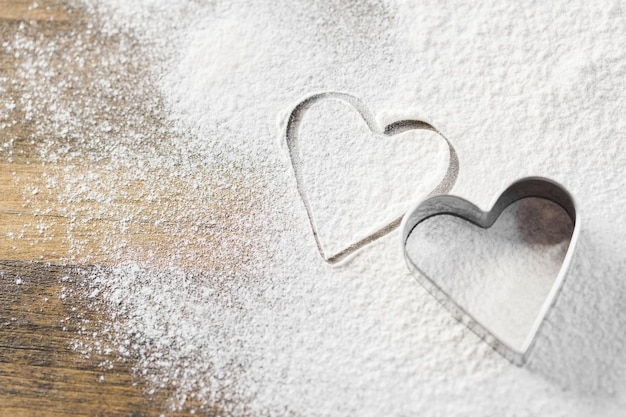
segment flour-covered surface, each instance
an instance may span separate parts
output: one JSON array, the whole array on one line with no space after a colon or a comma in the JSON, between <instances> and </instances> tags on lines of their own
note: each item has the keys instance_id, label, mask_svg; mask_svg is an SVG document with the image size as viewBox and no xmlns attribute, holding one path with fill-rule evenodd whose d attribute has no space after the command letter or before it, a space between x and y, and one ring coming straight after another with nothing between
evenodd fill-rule
<instances>
[{"instance_id":1,"label":"flour-covered surface","mask_svg":"<svg viewBox=\"0 0 626 417\"><path fill-rule=\"evenodd\" d=\"M76 348L86 354L95 350L136 360L136 377L147 383L151 392L170 391L172 411L194 404L198 413L219 409L222 415L295 416L464 415L619 416L626 406L626 282L625 148L626 16L620 3L482 4L478 6L386 1L260 2L105 1L81 5L95 18L95 26L85 26L85 37L69 45L78 61L82 52L95 60L94 68L68 78L53 44L26 26L21 37L2 42L16 54L31 50L34 64L24 69L22 82L40 102L21 95L1 111L38 107L47 117L34 123L43 162L70 164L42 180L42 190L55 190L59 197L54 207L74 221L64 227L70 247L64 260L76 264L102 264L83 273L84 296L109 316L98 333L77 335ZM371 244L341 267L329 267L319 256L293 174L284 139L286 116L303 97L319 91L346 91L360 98L373 111L394 114L417 107L456 146L461 172L454 192L484 206L501 187L524 175L543 175L563 183L578 201L582 231L572 270L526 368L511 365L455 320L412 278L402 260L397 231ZM127 220L106 222L88 242L76 240L72 230L107 216ZM149 225L160 234L150 246L132 239L136 225ZM127 212L126 198L139 188L139 199L155 204L146 212ZM319 213L351 224L354 217L345 206L329 205ZM441 169L414 177L416 191L441 179ZM348 174L327 178L329 194L354 180ZM103 57L93 45L104 39L119 47ZM95 161L92 165L71 166L77 156ZM121 125L95 117L114 112ZM23 198L32 200L38 189L28 189ZM337 145L320 136L319 147ZM417 156L427 158L433 149L423 148ZM382 171L397 161L382 161Z\"/></svg>"}]
</instances>

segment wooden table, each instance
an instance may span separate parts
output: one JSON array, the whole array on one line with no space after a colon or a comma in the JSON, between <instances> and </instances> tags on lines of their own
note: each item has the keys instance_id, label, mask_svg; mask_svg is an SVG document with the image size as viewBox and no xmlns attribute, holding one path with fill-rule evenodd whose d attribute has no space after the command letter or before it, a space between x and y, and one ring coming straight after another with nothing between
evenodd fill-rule
<instances>
[{"instance_id":1,"label":"wooden table","mask_svg":"<svg viewBox=\"0 0 626 417\"><path fill-rule=\"evenodd\" d=\"M167 392L160 392L148 397L141 380L133 377L133 360L115 361L112 371L97 366L105 359L95 353L88 356L71 347L80 338L77 326L85 326L83 333L89 333L91 324L103 319L97 313L71 308L87 301L77 298L70 300L60 298L61 288L74 285L71 278L77 269L89 269L89 265L72 265L65 262L68 242L63 238L40 239L35 235L22 237L18 244L8 237L12 230L25 224L35 222L38 215L31 204L24 204L24 186L36 184L49 166L41 163L41 158L34 154L28 141L29 125L21 122L9 128L0 129L0 145L10 140L19 151L13 161L0 160L0 185L3 197L0 206L0 338L0 416L133 415L188 415L166 412ZM33 20L39 22L38 30L47 35L70 28L78 17L68 12L64 1L38 0L37 7L33 7L33 0L0 0L0 42L13 37L20 23ZM0 76L9 79L16 74L15 60L3 53L0 46ZM95 253L94 263L106 262L106 255ZM149 241L154 231L145 228L142 235ZM43 200L46 196L33 194L33 198ZM59 216L58 226L62 229L64 220ZM15 115L16 119L23 120L22 115ZM89 19L83 15L79 19Z\"/></svg>"}]
</instances>

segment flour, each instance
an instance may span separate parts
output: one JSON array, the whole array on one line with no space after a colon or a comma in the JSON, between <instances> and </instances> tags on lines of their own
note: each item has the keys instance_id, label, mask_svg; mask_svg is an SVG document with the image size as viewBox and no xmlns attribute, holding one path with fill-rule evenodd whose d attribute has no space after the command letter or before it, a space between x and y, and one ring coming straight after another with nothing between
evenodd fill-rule
<instances>
[{"instance_id":1,"label":"flour","mask_svg":"<svg viewBox=\"0 0 626 417\"><path fill-rule=\"evenodd\" d=\"M91 168L89 185L71 172L55 172L45 183L47 187L64 186L61 201L103 201L102 211L60 203L63 214L79 218L128 218L98 236L115 261L84 274L85 295L111 317L102 330L109 337L92 336L80 350L96 349L137 359L136 373L152 390L173 389L170 408L218 408L223 415L297 416L464 415L617 415L626 406L624 286L626 153L623 138L626 127L624 89L626 62L622 45L626 28L620 4L503 5L497 2L476 7L404 2L345 1L250 4L109 0L86 6L100 26L85 29L110 40L120 39L119 47L95 62L103 64L96 78L75 78L85 102L73 103L65 89L52 90L63 105L47 109L52 125L39 125L40 133L63 132L47 140L40 155L47 162L88 156L99 163L104 173ZM462 165L455 192L483 205L504 185L525 175L544 175L563 183L578 200L582 222L581 242L571 273L527 368L515 368L455 320L416 283L403 263L397 231L368 246L341 268L327 266L318 254L284 146L284 117L299 99L317 91L349 91L375 111L390 114L417 107L455 144ZM131 227L137 220L156 223L166 245L156 243L153 248L133 244ZM123 188L143 184L142 197L155 202L153 213L128 213ZM5 47L47 50L43 62L54 63L55 46L25 30L25 35ZM71 229L67 237L73 243L72 263L94 262L88 246ZM352 219L347 208L321 202L316 206L321 220ZM109 97L126 118L99 119L108 102ZM44 96L39 79L28 74L26 64L22 80ZM419 186L439 180L440 171L413 178ZM343 186L353 178L328 175L328 188ZM161 201L170 189L182 190L171 202ZM40 105L35 101L15 98L22 108ZM200 239L206 239L207 253L194 253ZM90 49L70 45L76 57ZM61 85L50 70L49 85ZM320 138L320 151L329 144ZM89 88L97 78L102 86Z\"/></svg>"}]
</instances>

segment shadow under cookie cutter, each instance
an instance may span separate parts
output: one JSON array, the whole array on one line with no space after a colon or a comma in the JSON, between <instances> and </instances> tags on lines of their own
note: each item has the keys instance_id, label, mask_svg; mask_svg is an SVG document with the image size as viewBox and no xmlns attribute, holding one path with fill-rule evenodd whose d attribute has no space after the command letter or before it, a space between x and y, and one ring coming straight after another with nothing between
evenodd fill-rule
<instances>
[{"instance_id":1,"label":"shadow under cookie cutter","mask_svg":"<svg viewBox=\"0 0 626 417\"><path fill-rule=\"evenodd\" d=\"M451 190L457 180L459 169L459 161L454 147L443 134L430 124L422 120L413 119L396 121L381 129L377 124L374 117L365 104L356 97L346 93L336 92L325 92L309 96L296 105L288 116L285 138L296 180L298 191L305 207L318 250L323 259L330 264L337 264L361 248L387 234L399 226L404 215L401 216L362 239L333 254L326 254L320 240L309 200L303 186L302 169L303 162L299 152L298 134L302 118L306 111L315 104L326 99L333 99L343 101L356 109L372 133L388 136L392 136L410 130L430 130L435 132L445 140L449 150L449 160L446 173L441 181L428 195L445 194Z\"/></svg>"},{"instance_id":2,"label":"shadow under cookie cutter","mask_svg":"<svg viewBox=\"0 0 626 417\"><path fill-rule=\"evenodd\" d=\"M552 180L540 177L528 177L514 182L498 195L488 211L483 211L472 203L462 198L451 195L439 195L428 198L415 205L403 218L401 228L402 249L406 263L422 286L436 299L459 321L464 324L500 354L516 365L521 366L526 362L533 348L538 334L562 287L565 276L572 260L580 229L580 222L574 199L564 187ZM492 226L505 208L518 201L530 197L535 197L549 200L562 207L571 219L574 226L567 251L557 276L520 350L508 346L464 309L426 274L422 271L407 252L406 244L412 232L422 222L437 215L450 215L458 217L485 229Z\"/></svg>"}]
</instances>

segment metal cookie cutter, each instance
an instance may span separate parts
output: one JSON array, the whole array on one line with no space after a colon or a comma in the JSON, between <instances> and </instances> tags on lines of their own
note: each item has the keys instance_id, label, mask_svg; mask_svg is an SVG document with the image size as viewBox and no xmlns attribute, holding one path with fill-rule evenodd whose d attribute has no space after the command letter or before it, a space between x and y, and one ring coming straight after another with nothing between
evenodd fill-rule
<instances>
[{"instance_id":1,"label":"metal cookie cutter","mask_svg":"<svg viewBox=\"0 0 626 417\"><path fill-rule=\"evenodd\" d=\"M538 177L528 177L514 182L498 195L488 211L483 211L472 203L462 198L451 195L437 195L423 200L406 213L401 224L402 237L402 248L405 260L409 268L420 283L432 295L458 320L464 324L498 352L514 364L521 366L526 362L534 346L538 334L548 313L553 306L560 291L573 256L574 249L579 235L580 223L574 199L564 187L549 179ZM431 217L441 215L452 215L468 221L482 228L488 228L492 226L504 209L517 201L529 197L535 197L550 200L563 208L571 219L574 226L568 249L556 279L535 320L520 350L516 350L502 341L464 309L429 277L417 265L407 252L406 243L413 230L422 222Z\"/></svg>"}]
</instances>

